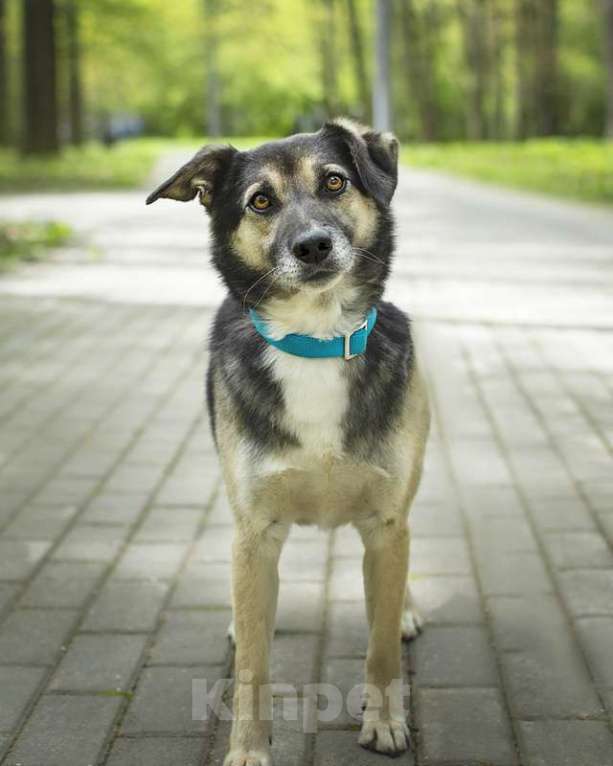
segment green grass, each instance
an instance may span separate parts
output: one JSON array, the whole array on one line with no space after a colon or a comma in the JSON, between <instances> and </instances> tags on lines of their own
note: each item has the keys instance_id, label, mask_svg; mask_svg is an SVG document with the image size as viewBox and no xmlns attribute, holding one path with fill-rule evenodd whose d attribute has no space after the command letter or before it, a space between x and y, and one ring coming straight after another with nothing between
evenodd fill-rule
<instances>
[{"instance_id":1,"label":"green grass","mask_svg":"<svg viewBox=\"0 0 613 766\"><path fill-rule=\"evenodd\" d=\"M408 145L403 148L401 160L410 165L436 169L495 183L594 202L613 204L613 144L595 140L538 139L520 143L457 143ZM68 147L56 158L23 158L15 150L0 149L0 193L135 188L143 185L159 157L166 152L181 150L194 151L208 139L182 139L142 138L121 142L109 148L97 143L90 143L80 148ZM212 139L216 142L229 142L241 149L266 141L266 137Z\"/></svg>"},{"instance_id":2,"label":"green grass","mask_svg":"<svg viewBox=\"0 0 613 766\"><path fill-rule=\"evenodd\" d=\"M45 251L50 248L59 246L67 242L71 234L71 230L67 225L57 222L12 222L0 221L0 268L4 268L18 260L37 260L42 257Z\"/></svg>"},{"instance_id":3,"label":"green grass","mask_svg":"<svg viewBox=\"0 0 613 766\"><path fill-rule=\"evenodd\" d=\"M0 192L7 193L26 191L48 191L84 189L128 188L142 185L156 160L167 147L176 147L178 143L157 139L138 139L119 143L111 147L96 143L89 143L81 147L67 147L57 157L23 157L17 151L8 149L0 150Z\"/></svg>"},{"instance_id":4,"label":"green grass","mask_svg":"<svg viewBox=\"0 0 613 766\"><path fill-rule=\"evenodd\" d=\"M520 143L458 143L405 146L402 151L402 161L409 165L434 169L478 179L484 181L598 203L613 204L613 142L582 139L571 140L555 139L539 139Z\"/></svg>"},{"instance_id":5,"label":"green grass","mask_svg":"<svg viewBox=\"0 0 613 766\"><path fill-rule=\"evenodd\" d=\"M31 191L58 191L135 188L144 184L156 161L165 152L180 150L194 151L208 140L204 139L184 139L142 138L120 142L110 147L93 142L80 147L67 147L56 157L24 157L14 150L0 148L0 193L11 193ZM255 138L213 139L214 142L231 142L239 148L247 148L264 139Z\"/></svg>"}]
</instances>

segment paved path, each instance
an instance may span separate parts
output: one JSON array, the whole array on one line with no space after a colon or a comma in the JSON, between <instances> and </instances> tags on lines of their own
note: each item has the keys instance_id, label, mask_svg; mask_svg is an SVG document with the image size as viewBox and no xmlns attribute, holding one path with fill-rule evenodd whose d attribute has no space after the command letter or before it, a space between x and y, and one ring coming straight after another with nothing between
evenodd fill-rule
<instances>
[{"instance_id":1,"label":"paved path","mask_svg":"<svg viewBox=\"0 0 613 766\"><path fill-rule=\"evenodd\" d=\"M203 253L204 220L197 207L161 203L146 210L142 192L1 198L1 215L59 217L76 225L83 246L65 250L49 263L25 268L0 278L0 763L4 766L200 766L221 763L229 725L192 721L192 680L226 677L230 661L224 636L227 623L230 519L202 409L203 339L220 290ZM415 172L406 172L398 192L399 252L390 294L416 316L437 419L423 485L413 515L412 581L428 627L405 655L412 690L411 721L418 750L398 762L434 766L611 766L613 697L613 215ZM274 648L274 678L300 686L320 679L348 690L360 681L365 642L358 539L349 529L328 536L310 529L292 536L283 557L279 629ZM345 714L304 735L298 722L276 720L274 745L278 766L385 763L356 746L356 722ZM300 716L313 717L308 693L299 703Z\"/></svg>"}]
</instances>

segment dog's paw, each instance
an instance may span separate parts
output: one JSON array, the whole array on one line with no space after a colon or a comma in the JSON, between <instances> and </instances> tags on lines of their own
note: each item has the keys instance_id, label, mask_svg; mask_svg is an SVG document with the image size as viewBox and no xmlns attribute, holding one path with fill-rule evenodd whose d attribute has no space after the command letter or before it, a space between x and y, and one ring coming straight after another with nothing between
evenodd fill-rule
<instances>
[{"instance_id":1,"label":"dog's paw","mask_svg":"<svg viewBox=\"0 0 613 766\"><path fill-rule=\"evenodd\" d=\"M395 756L407 750L410 746L410 736L408 727L405 721L395 720L371 721L365 720L358 739L359 744L363 747L384 754Z\"/></svg>"},{"instance_id":2,"label":"dog's paw","mask_svg":"<svg viewBox=\"0 0 613 766\"><path fill-rule=\"evenodd\" d=\"M259 750L251 750L233 749L225 757L223 766L272 766L272 758L269 751Z\"/></svg>"},{"instance_id":3,"label":"dog's paw","mask_svg":"<svg viewBox=\"0 0 613 766\"><path fill-rule=\"evenodd\" d=\"M423 627L423 619L415 607L413 606L405 609L402 614L401 631L401 636L403 641L409 641L415 639L421 631Z\"/></svg>"}]
</instances>

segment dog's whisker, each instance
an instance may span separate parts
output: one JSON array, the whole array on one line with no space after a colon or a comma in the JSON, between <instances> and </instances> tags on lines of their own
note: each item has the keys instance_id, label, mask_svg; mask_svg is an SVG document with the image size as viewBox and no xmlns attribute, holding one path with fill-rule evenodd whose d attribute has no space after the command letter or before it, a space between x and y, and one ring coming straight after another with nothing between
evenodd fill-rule
<instances>
[{"instance_id":1,"label":"dog's whisker","mask_svg":"<svg viewBox=\"0 0 613 766\"><path fill-rule=\"evenodd\" d=\"M276 275L255 304L254 308L258 308L257 307L261 302L273 286L278 280L278 275Z\"/></svg>"},{"instance_id":2,"label":"dog's whisker","mask_svg":"<svg viewBox=\"0 0 613 766\"><path fill-rule=\"evenodd\" d=\"M242 307L244 312L246 306L246 301L249 294L259 283L272 274L274 274L280 268L277 265L261 276L248 288L243 297L243 303Z\"/></svg>"},{"instance_id":3,"label":"dog's whisker","mask_svg":"<svg viewBox=\"0 0 613 766\"><path fill-rule=\"evenodd\" d=\"M357 247L354 245L352 249L355 252L367 258L371 258L380 263L384 263L379 256L375 255L371 250L367 250L363 247Z\"/></svg>"},{"instance_id":4,"label":"dog's whisker","mask_svg":"<svg viewBox=\"0 0 613 766\"><path fill-rule=\"evenodd\" d=\"M362 248L353 247L352 249L357 256L378 264L381 265L385 265L383 261L379 258L369 251Z\"/></svg>"}]
</instances>

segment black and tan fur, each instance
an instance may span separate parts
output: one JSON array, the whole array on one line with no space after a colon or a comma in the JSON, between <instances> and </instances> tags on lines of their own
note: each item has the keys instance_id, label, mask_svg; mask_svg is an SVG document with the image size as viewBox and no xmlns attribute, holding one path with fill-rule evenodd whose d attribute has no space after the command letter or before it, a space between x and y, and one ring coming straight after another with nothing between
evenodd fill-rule
<instances>
[{"instance_id":1,"label":"black and tan fur","mask_svg":"<svg viewBox=\"0 0 613 766\"><path fill-rule=\"evenodd\" d=\"M268 656L273 633L278 584L277 561L291 524L356 525L364 543L364 578L370 635L366 665L367 697L359 743L390 755L403 751L410 744L400 692L386 693L401 676L400 638L413 636L419 626L406 588L409 544L408 511L418 486L429 423L427 400L417 366L409 322L402 312L382 298L393 252L393 225L390 204L397 180L397 142L393 137L342 121L326 124L318 133L297 135L242 153L229 146L206 147L149 197L148 202L164 197L186 201L198 195L210 215L214 262L229 291L213 325L207 389L210 417L236 526L233 554L233 599L236 641L235 717L226 766L270 765L270 696L268 688ZM278 338L292 332L324 338L347 334L357 327L373 304L379 313L365 353L352 359L306 359L289 355L267 344L253 328L247 310L254 306ZM313 242L327 254L321 261L306 260ZM255 195L266 210L254 209Z\"/></svg>"}]
</instances>

